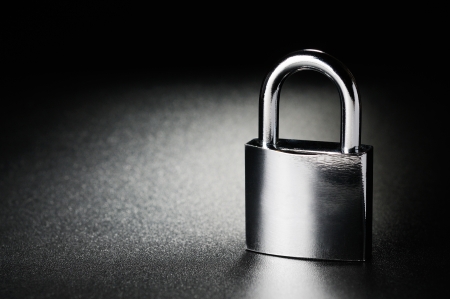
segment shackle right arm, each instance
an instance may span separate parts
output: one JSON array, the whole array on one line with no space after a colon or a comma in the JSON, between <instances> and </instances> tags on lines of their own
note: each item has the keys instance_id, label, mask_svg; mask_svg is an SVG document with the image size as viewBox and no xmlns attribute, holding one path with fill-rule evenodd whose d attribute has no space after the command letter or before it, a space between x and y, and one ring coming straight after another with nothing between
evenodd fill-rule
<instances>
[{"instance_id":1,"label":"shackle right arm","mask_svg":"<svg viewBox=\"0 0 450 299\"><path fill-rule=\"evenodd\" d=\"M276 145L278 141L279 125L278 112L281 87L285 79L295 72L303 70L314 70L324 74L333 80L338 88L341 102L341 133L340 140L342 153L352 153L357 152L360 145L360 121L361 115L360 102L357 88L354 77L346 67L339 61L333 57L323 52L315 50L303 50L292 53L277 65L275 69L269 73L264 81L260 91L259 112L259 139L263 147L270 145Z\"/></svg>"}]
</instances>

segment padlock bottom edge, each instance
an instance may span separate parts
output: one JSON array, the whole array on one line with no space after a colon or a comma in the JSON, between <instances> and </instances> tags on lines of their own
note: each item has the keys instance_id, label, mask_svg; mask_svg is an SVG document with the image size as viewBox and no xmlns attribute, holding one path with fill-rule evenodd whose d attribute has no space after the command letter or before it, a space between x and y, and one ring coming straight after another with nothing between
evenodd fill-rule
<instances>
[{"instance_id":1,"label":"padlock bottom edge","mask_svg":"<svg viewBox=\"0 0 450 299\"><path fill-rule=\"evenodd\" d=\"M315 258L306 257L294 256L278 254L263 252L247 248L246 247L246 251L252 252L254 253L272 256L290 259L302 260L315 261L320 261L327 262L325 261L332 262L348 262L353 263L364 262L368 261L366 259L356 260L358 259L353 260L345 259L335 259Z\"/></svg>"}]
</instances>

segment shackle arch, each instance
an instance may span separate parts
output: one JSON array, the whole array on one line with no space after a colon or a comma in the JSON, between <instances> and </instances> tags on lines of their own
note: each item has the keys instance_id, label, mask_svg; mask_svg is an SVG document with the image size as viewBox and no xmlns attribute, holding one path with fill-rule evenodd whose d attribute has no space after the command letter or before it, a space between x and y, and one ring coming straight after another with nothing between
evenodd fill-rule
<instances>
[{"instance_id":1,"label":"shackle arch","mask_svg":"<svg viewBox=\"0 0 450 299\"><path fill-rule=\"evenodd\" d=\"M261 87L259 105L259 137L262 147L266 148L277 144L279 132L279 101L281 88L285 79L294 73L303 70L314 70L326 75L336 84L339 92L341 103L341 131L340 140L342 153L353 153L357 152L360 145L360 126L361 112L359 95L356 83L354 78L350 71L339 61L333 57L321 51L320 50L301 50L290 54L277 65L266 77Z\"/></svg>"}]
</instances>

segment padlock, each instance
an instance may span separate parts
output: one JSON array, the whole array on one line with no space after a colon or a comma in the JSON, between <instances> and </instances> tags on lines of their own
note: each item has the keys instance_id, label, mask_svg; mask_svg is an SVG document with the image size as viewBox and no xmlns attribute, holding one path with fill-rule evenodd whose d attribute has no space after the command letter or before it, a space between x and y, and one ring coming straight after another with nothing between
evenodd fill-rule
<instances>
[{"instance_id":1,"label":"padlock","mask_svg":"<svg viewBox=\"0 0 450 299\"><path fill-rule=\"evenodd\" d=\"M360 129L361 111L359 94L353 75L341 62L326 53L316 50L302 50L291 54L284 59L267 75L261 87L259 103L259 138L252 140L245 145L246 242L248 250L272 255L299 258L327 260L364 261L370 257L372 238L372 216L373 146L360 144ZM302 70L314 70L326 75L335 83L339 91L341 103L341 132L340 143L330 142L278 139L279 97L282 84L289 75Z\"/></svg>"}]
</instances>

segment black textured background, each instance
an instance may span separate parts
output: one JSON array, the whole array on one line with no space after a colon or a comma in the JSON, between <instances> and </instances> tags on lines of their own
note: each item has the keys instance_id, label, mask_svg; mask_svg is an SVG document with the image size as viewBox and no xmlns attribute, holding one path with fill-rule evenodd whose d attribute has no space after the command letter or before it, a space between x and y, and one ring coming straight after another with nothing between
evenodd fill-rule
<instances>
[{"instance_id":1,"label":"black textured background","mask_svg":"<svg viewBox=\"0 0 450 299\"><path fill-rule=\"evenodd\" d=\"M129 8L82 4L75 7L42 4L37 7L20 7L5 18L2 75L3 79L0 139L0 296L5 298L44 297L84 298L117 297L210 298L214 297L257 298L311 297L316 298L379 298L448 297L448 225L445 194L446 170L445 147L440 140L446 140L445 109L445 79L432 64L443 51L430 33L432 25L425 27L414 17L402 20L401 25L387 15L382 16L389 26L367 26L335 27L331 30L311 30L300 18L296 28L282 22L289 30L211 13L209 17L191 18L180 13L155 18L156 10L147 10L148 17L133 17ZM246 252L244 230L244 143L257 136L258 92L264 75L281 56L300 48L319 48L335 56L349 66L359 85L363 107L362 142L374 146L374 196L373 259L365 263L321 262L273 257ZM285 138L339 141L340 114L338 93L331 81L314 72L300 72L284 84L280 111L281 121L280 135Z\"/></svg>"}]
</instances>

